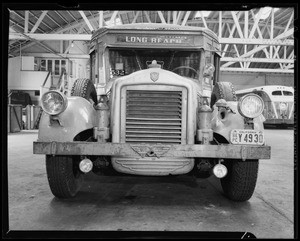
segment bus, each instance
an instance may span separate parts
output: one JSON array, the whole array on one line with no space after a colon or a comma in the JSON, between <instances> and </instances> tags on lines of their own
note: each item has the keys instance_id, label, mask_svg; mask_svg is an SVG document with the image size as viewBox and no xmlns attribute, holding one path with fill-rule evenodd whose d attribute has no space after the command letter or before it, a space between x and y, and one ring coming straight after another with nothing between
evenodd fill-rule
<instances>
[{"instance_id":1,"label":"bus","mask_svg":"<svg viewBox=\"0 0 300 241\"><path fill-rule=\"evenodd\" d=\"M262 86L251 88L244 89L236 91L236 94L239 100L243 96L250 93L254 93L260 96L264 101L264 109L263 114L266 120L265 119L264 125L288 126L292 126L294 123L294 89L293 87L277 85L269 85L267 86Z\"/></svg>"}]
</instances>

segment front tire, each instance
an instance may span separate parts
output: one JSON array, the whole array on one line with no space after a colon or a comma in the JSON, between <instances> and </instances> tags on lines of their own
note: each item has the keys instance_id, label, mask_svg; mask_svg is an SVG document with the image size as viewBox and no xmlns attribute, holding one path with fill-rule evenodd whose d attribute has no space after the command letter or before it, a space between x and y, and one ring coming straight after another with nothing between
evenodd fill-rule
<instances>
[{"instance_id":1,"label":"front tire","mask_svg":"<svg viewBox=\"0 0 300 241\"><path fill-rule=\"evenodd\" d=\"M55 197L60 198L70 198L75 196L78 192L82 185L83 181L83 173L79 169L79 156L75 157L71 156L58 156L46 155L46 168L49 185L52 192Z\"/></svg>"},{"instance_id":2,"label":"front tire","mask_svg":"<svg viewBox=\"0 0 300 241\"><path fill-rule=\"evenodd\" d=\"M245 161L237 160L228 160L223 164L227 167L228 171L227 175L224 178L220 179L223 190L226 196L230 199L234 201L246 201L250 199L254 192L257 180L259 161L257 160L249 160Z\"/></svg>"}]
</instances>

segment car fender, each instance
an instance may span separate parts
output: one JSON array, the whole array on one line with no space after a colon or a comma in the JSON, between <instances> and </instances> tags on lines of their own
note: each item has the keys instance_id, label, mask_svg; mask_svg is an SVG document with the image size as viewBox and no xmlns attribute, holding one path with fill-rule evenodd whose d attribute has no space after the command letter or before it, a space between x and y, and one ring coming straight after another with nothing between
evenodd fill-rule
<instances>
[{"instance_id":1,"label":"car fender","mask_svg":"<svg viewBox=\"0 0 300 241\"><path fill-rule=\"evenodd\" d=\"M96 124L96 111L91 103L85 99L81 97L68 97L68 102L66 110L60 114L56 116L51 116L44 112L43 113L40 120L38 137L38 141L73 141L74 137L81 132L85 130L93 128Z\"/></svg>"},{"instance_id":2,"label":"car fender","mask_svg":"<svg viewBox=\"0 0 300 241\"><path fill-rule=\"evenodd\" d=\"M218 106L217 108L215 104L213 107L212 118L212 129L214 133L217 133L223 136L229 142L231 130L236 129L244 129L244 117L240 115L240 114L237 107L239 102L229 101L228 100L227 105L232 111L228 110L224 118L221 118L220 113L219 115Z\"/></svg>"}]
</instances>

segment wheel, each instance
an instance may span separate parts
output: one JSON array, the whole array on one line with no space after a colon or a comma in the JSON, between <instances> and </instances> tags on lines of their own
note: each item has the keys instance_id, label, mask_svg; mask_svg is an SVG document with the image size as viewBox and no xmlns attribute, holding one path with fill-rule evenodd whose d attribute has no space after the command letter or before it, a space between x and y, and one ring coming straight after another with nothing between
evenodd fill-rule
<instances>
[{"instance_id":1,"label":"wheel","mask_svg":"<svg viewBox=\"0 0 300 241\"><path fill-rule=\"evenodd\" d=\"M228 171L227 175L223 178L220 179L222 188L226 196L230 199L234 201L246 201L250 199L253 194L256 184L258 172L259 160L249 160L245 161L237 160L225 160L224 165L227 167Z\"/></svg>"},{"instance_id":2,"label":"wheel","mask_svg":"<svg viewBox=\"0 0 300 241\"><path fill-rule=\"evenodd\" d=\"M71 96L79 96L84 98L91 102L93 104L97 104L97 93L94 85L91 80L83 78L79 79L76 79L72 87L71 92Z\"/></svg>"},{"instance_id":3,"label":"wheel","mask_svg":"<svg viewBox=\"0 0 300 241\"><path fill-rule=\"evenodd\" d=\"M228 82L217 82L214 86L211 97L211 107L220 99L224 99L227 101L237 101L237 97L233 86L232 83Z\"/></svg>"},{"instance_id":4,"label":"wheel","mask_svg":"<svg viewBox=\"0 0 300 241\"><path fill-rule=\"evenodd\" d=\"M70 198L75 196L78 192L83 182L83 173L79 169L79 156L58 156L46 155L46 168L49 185L53 195L59 198Z\"/></svg>"},{"instance_id":5,"label":"wheel","mask_svg":"<svg viewBox=\"0 0 300 241\"><path fill-rule=\"evenodd\" d=\"M172 72L177 70L180 69L188 69L193 71L193 73L194 71L197 77L198 73L194 68L187 66L180 66L175 68L172 70Z\"/></svg>"}]
</instances>

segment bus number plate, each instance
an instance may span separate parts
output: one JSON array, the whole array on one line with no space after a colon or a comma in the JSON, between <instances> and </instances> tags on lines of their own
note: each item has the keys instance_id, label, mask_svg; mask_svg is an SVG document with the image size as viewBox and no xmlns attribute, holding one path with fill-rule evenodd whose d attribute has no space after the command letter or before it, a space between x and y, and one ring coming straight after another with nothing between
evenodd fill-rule
<instances>
[{"instance_id":1,"label":"bus number plate","mask_svg":"<svg viewBox=\"0 0 300 241\"><path fill-rule=\"evenodd\" d=\"M230 136L230 140L232 144L237 144L262 145L264 144L264 135L262 131L249 130L239 129L234 129L236 130L232 130Z\"/></svg>"}]
</instances>

